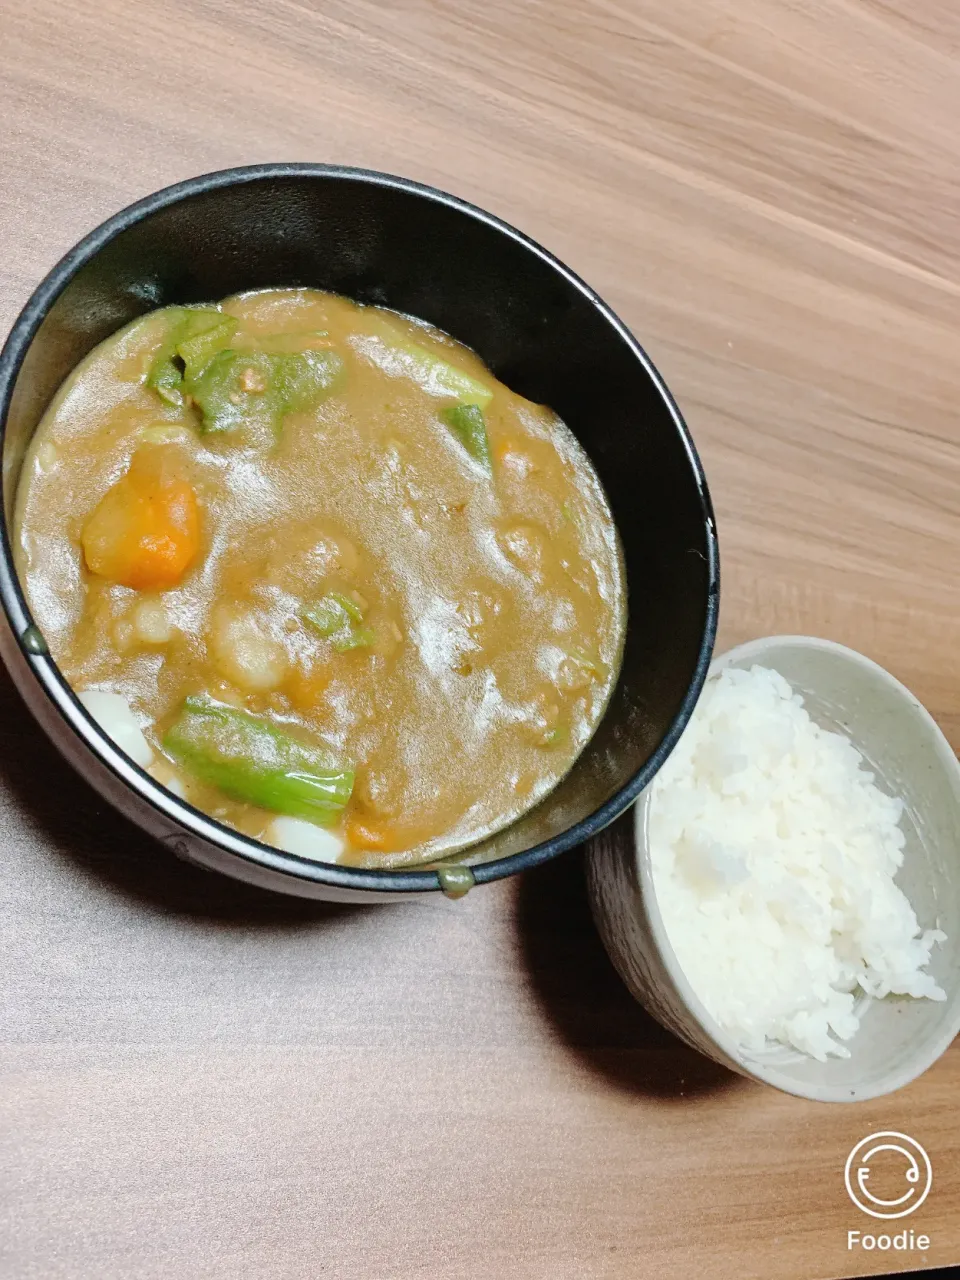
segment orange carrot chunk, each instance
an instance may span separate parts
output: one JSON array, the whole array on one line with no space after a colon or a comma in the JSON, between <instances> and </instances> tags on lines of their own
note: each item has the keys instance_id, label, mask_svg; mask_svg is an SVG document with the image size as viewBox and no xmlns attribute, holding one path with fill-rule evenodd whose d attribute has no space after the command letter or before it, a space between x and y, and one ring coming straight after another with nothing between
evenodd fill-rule
<instances>
[{"instance_id":1,"label":"orange carrot chunk","mask_svg":"<svg viewBox=\"0 0 960 1280\"><path fill-rule=\"evenodd\" d=\"M128 472L108 490L84 526L81 540L86 563L90 571L117 584L140 590L165 590L177 586L196 559L200 549L200 515L196 493L176 467L177 452L161 445L141 448L133 458Z\"/></svg>"},{"instance_id":2,"label":"orange carrot chunk","mask_svg":"<svg viewBox=\"0 0 960 1280\"><path fill-rule=\"evenodd\" d=\"M350 844L355 848L382 851L388 851L398 848L398 834L388 826L364 820L355 816L346 822L345 833Z\"/></svg>"}]
</instances>

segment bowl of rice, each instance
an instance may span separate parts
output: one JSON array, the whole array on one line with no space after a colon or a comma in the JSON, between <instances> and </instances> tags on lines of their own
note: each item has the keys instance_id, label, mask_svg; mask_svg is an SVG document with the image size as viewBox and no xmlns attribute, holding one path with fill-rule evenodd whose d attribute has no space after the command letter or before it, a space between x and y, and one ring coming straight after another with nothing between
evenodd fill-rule
<instances>
[{"instance_id":1,"label":"bowl of rice","mask_svg":"<svg viewBox=\"0 0 960 1280\"><path fill-rule=\"evenodd\" d=\"M672 754L635 806L588 846L587 876L593 914L611 959L632 992L660 1022L696 1049L735 1071L790 1093L820 1101L847 1102L869 1099L899 1089L931 1066L960 1031L960 763L935 721L904 685L865 656L828 640L792 636L756 639L714 660L699 705Z\"/></svg>"}]
</instances>

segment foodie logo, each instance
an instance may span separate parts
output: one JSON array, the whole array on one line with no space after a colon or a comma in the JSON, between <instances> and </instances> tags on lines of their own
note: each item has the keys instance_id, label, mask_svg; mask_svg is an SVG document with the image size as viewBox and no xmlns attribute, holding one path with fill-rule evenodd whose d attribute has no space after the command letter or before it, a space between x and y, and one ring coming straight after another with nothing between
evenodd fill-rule
<instances>
[{"instance_id":1,"label":"foodie logo","mask_svg":"<svg viewBox=\"0 0 960 1280\"><path fill-rule=\"evenodd\" d=\"M847 1191L854 1204L863 1212L875 1218L894 1219L912 1214L925 1200L932 1186L932 1170L929 1158L923 1147L908 1135L894 1131L881 1131L870 1135L855 1145L846 1162L844 1177ZM871 1169L877 1172L871 1189Z\"/></svg>"}]
</instances>

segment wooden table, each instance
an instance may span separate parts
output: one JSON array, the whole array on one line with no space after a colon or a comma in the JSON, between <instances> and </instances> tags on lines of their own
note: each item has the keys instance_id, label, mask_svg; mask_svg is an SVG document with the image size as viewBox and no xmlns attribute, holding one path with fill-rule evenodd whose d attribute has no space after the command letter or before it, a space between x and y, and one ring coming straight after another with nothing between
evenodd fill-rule
<instances>
[{"instance_id":1,"label":"wooden table","mask_svg":"<svg viewBox=\"0 0 960 1280\"><path fill-rule=\"evenodd\" d=\"M482 0L229 0L3 0L0 4L0 321L5 327L50 264L95 222L152 189L203 170L269 159L330 160L386 169L442 186L494 210L551 248L599 289L647 345L686 411L713 485L724 559L722 645L772 631L819 633L861 648L909 683L960 745L957 573L960 560L960 11L953 0ZM442 1280L835 1276L960 1261L960 1046L899 1096L847 1109L809 1105L723 1074L661 1032L625 995L590 927L577 857L453 903L339 910L263 896L174 862L102 806L40 739L6 681L0 692L0 964L0 1273L12 1280ZM855 1141L880 1128L904 1129L928 1147L936 1178L927 1204L903 1225L932 1237L925 1255L847 1251L847 1229L882 1230L850 1205L841 1183L844 1159Z\"/></svg>"}]
</instances>

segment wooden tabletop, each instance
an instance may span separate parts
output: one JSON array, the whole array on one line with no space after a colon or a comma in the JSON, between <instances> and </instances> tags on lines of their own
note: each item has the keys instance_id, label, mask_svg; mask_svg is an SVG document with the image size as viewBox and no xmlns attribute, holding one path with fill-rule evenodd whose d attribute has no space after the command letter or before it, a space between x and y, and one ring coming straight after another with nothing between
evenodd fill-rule
<instances>
[{"instance_id":1,"label":"wooden tabletop","mask_svg":"<svg viewBox=\"0 0 960 1280\"><path fill-rule=\"evenodd\" d=\"M805 1103L727 1075L675 1042L626 997L590 926L578 856L453 902L347 909L269 897L175 862L101 804L40 739L5 677L0 690L0 1273L12 1280L541 1280L833 1277L960 1261L960 1045L916 1084L885 1100L840 1109ZM951 0L243 0L0 1L0 323L5 330L40 277L78 237L122 205L178 178L239 163L284 159L334 161L380 168L441 186L493 210L548 246L600 291L642 339L678 397L704 458L719 516L724 578L721 646L769 632L817 633L863 649L911 686L960 746L960 340L960 8ZM929 1150L935 1186L919 1213L889 1227L857 1212L843 1191L842 1165L854 1142L878 1129L905 1130ZM907 1228L931 1238L925 1254L847 1251L847 1232Z\"/></svg>"}]
</instances>

